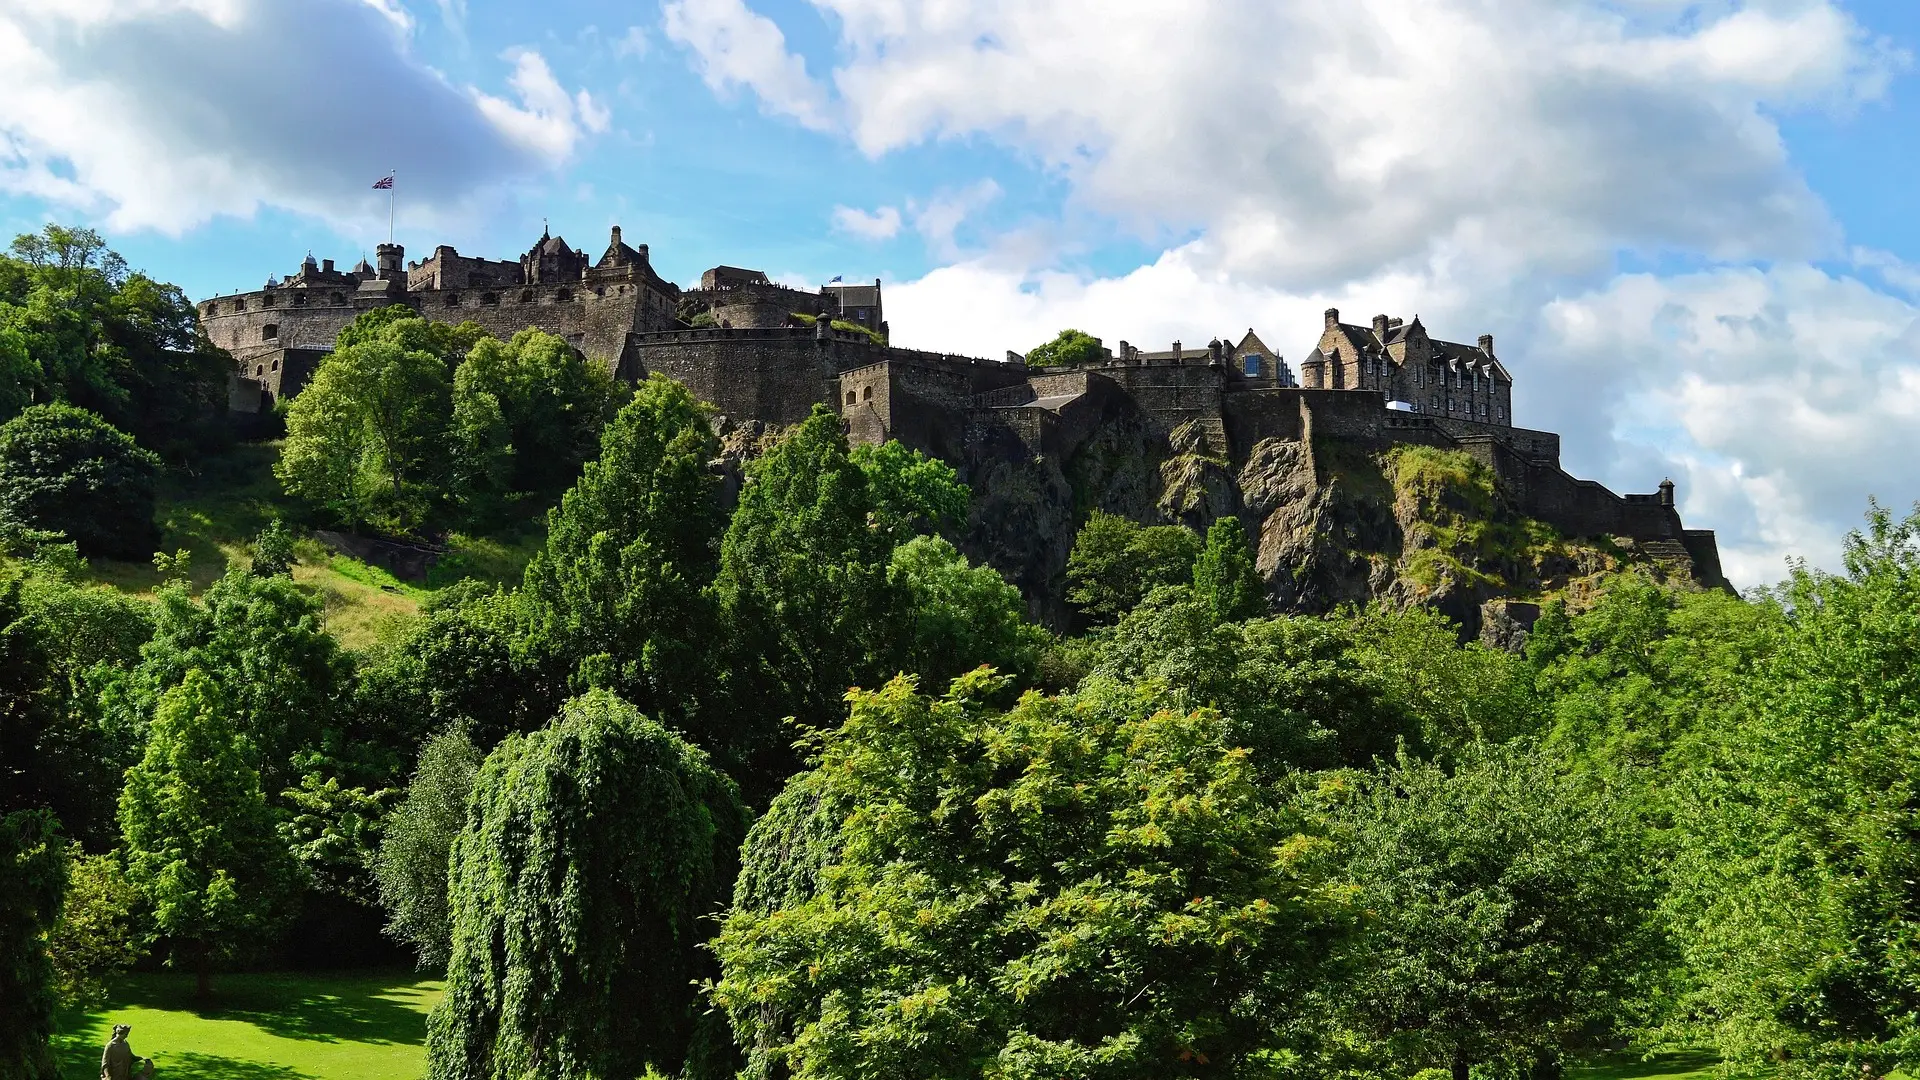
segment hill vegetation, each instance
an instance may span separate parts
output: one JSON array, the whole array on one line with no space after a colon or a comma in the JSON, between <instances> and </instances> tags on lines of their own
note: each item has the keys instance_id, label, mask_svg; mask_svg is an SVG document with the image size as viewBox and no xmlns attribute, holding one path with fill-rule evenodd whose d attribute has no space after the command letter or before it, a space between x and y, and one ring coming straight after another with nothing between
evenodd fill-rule
<instances>
[{"instance_id":1,"label":"hill vegetation","mask_svg":"<svg viewBox=\"0 0 1920 1080\"><path fill-rule=\"evenodd\" d=\"M403 948L446 982L409 1072L447 1080L607 1077L1392 1078L1659 1075L1621 1062L1618 1049L1699 1052L1780 1077L1882 1077L1920 1062L1916 812L1920 741L1920 519L1872 506L1837 575L1806 568L1745 597L1695 587L1602 542L1573 543L1510 513L1490 475L1459 455L1298 447L1260 467L1313 493L1280 550L1302 554L1288 589L1329 600L1321 614L1285 614L1239 521L1138 520L1081 506L1063 575L1072 619L1037 626L1038 600L966 554L977 494L948 466L895 443L854 448L830 410L734 454L700 401L664 377L615 388L538 334L502 341L389 313L356 323L288 412L286 440L226 446L213 415L127 418L86 404L112 383L46 374L89 370L192 383L194 362L144 356L111 332L115 302L140 279L47 233L0 267L0 326L50 311L46 288L101 289L92 338L29 338L0 443L49 417L83 435L52 479L137 460L155 468L152 519L163 553L147 565L98 557L54 511L0 499L0 988L0 1080L53 1076L53 1016L97 1032L100 1004L191 973L204 1010L311 1011L244 969L382 960ZM1492 647L1453 615L1490 594L1538 601L1539 621ZM439 560L405 583L340 550L380 553L376 540ZM178 1039L238 1037L147 999ZM244 1054L280 1053L301 1025L283 1017ZM285 1075L233 1050L229 1075ZM0 491L25 468L0 453ZM395 1025L409 1006L361 1004ZM373 1061L331 1044L313 1059Z\"/></svg>"}]
</instances>

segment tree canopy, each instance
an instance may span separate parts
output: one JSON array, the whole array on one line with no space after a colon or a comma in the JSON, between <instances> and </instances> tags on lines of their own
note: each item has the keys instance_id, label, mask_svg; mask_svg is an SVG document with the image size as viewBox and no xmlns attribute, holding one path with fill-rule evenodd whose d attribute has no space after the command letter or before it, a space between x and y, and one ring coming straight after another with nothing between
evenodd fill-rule
<instances>
[{"instance_id":1,"label":"tree canopy","mask_svg":"<svg viewBox=\"0 0 1920 1080\"><path fill-rule=\"evenodd\" d=\"M701 920L724 902L748 819L732 783L713 769L704 754L603 689L570 701L550 727L503 742L476 777L466 826L453 844L449 889L453 935L447 994L430 1019L428 1076L434 1080L502 1080L537 1073L555 1079L640 1075L651 1065L672 1076L686 1059L700 1009L691 981L707 969Z\"/></svg>"},{"instance_id":2,"label":"tree canopy","mask_svg":"<svg viewBox=\"0 0 1920 1080\"><path fill-rule=\"evenodd\" d=\"M30 406L0 426L0 529L20 534L42 533L74 542L83 554L143 562L158 548L160 533L154 521L155 486L160 464L158 457L90 411L64 404Z\"/></svg>"},{"instance_id":3,"label":"tree canopy","mask_svg":"<svg viewBox=\"0 0 1920 1080\"><path fill-rule=\"evenodd\" d=\"M1034 347L1026 356L1027 365L1034 368L1078 365L1095 362L1102 359L1105 355L1101 340L1076 329L1064 329L1049 342Z\"/></svg>"}]
</instances>

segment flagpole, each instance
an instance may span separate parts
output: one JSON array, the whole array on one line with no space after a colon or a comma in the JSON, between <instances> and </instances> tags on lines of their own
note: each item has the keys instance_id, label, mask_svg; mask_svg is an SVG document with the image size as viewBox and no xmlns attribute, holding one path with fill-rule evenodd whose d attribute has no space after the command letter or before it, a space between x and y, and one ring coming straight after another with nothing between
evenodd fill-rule
<instances>
[{"instance_id":1,"label":"flagpole","mask_svg":"<svg viewBox=\"0 0 1920 1080\"><path fill-rule=\"evenodd\" d=\"M390 177L396 182L389 185L390 203L389 234L389 246L393 244L394 228L394 210L397 193L397 170L390 170Z\"/></svg>"}]
</instances>

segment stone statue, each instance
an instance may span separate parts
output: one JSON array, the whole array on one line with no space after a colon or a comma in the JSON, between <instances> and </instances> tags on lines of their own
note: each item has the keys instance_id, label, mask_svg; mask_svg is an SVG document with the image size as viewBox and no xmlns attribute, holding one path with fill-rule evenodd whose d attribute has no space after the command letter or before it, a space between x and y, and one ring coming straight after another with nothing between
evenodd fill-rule
<instances>
[{"instance_id":1,"label":"stone statue","mask_svg":"<svg viewBox=\"0 0 1920 1080\"><path fill-rule=\"evenodd\" d=\"M131 1025L119 1024L113 1027L111 1037L104 1050L101 1065L101 1080L152 1080L154 1073L154 1065L151 1059L144 1059L135 1057L127 1041Z\"/></svg>"}]
</instances>

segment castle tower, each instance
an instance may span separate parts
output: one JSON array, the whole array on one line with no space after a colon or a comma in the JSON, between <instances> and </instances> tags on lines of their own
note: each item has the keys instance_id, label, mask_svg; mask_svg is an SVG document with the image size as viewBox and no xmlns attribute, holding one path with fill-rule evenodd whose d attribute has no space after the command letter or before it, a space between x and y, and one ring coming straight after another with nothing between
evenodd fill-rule
<instances>
[{"instance_id":1,"label":"castle tower","mask_svg":"<svg viewBox=\"0 0 1920 1080\"><path fill-rule=\"evenodd\" d=\"M381 280L396 280L405 281L404 260L404 246L392 243L378 244L376 251L376 277Z\"/></svg>"}]
</instances>

